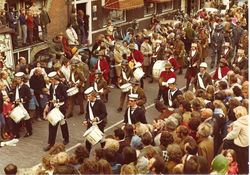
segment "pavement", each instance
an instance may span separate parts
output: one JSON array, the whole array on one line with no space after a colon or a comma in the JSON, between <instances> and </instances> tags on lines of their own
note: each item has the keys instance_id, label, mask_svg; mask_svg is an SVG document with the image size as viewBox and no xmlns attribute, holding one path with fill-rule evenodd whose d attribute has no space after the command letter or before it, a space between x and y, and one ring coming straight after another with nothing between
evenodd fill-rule
<instances>
[{"instance_id":1,"label":"pavement","mask_svg":"<svg viewBox=\"0 0 250 175\"><path fill-rule=\"evenodd\" d=\"M7 164L12 163L16 165L21 168L28 168L41 163L42 156L46 154L43 150L43 147L47 145L48 133L48 121L37 121L33 123L33 136L24 139L25 130L21 130L21 137L19 141L16 146L7 146L0 148L0 153L1 157L0 162L0 174L4 174L3 169ZM123 116L125 112L125 105L124 107L123 112L119 113L115 110L118 108L120 95L120 89L114 87L109 95L109 100L106 104L107 109L108 113L108 123L105 129L105 135L113 134L113 130L121 124L123 119ZM87 128L81 124L84 119L84 115L78 116L79 108L77 107L74 111L75 115L67 120L69 129L70 137L70 141L66 148L69 153L72 153L77 146L84 143L83 135ZM155 80L152 84L148 84L148 79L144 79L144 88L147 98L146 109L146 117L148 122L151 123L153 119L158 117L160 114L154 107L154 100L157 96L158 92L158 81ZM183 74L177 76L177 85L180 89L184 88L186 80L184 79L184 75L186 71L184 68ZM58 127L57 138L56 142L62 144L63 140L60 127ZM208 70L209 73L214 70Z\"/></svg>"}]
</instances>

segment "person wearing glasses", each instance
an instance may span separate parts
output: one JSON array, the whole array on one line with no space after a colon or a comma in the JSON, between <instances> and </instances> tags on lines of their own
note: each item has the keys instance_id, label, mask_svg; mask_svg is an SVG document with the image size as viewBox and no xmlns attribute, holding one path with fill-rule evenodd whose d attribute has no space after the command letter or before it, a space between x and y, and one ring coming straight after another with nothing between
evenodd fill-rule
<instances>
[{"instance_id":1,"label":"person wearing glasses","mask_svg":"<svg viewBox=\"0 0 250 175\"><path fill-rule=\"evenodd\" d=\"M129 94L128 97L128 107L125 113L124 118L124 124L135 124L139 122L144 124L148 124L147 123L145 115L145 111L142 108L137 105L137 103L139 96L138 94Z\"/></svg>"}]
</instances>

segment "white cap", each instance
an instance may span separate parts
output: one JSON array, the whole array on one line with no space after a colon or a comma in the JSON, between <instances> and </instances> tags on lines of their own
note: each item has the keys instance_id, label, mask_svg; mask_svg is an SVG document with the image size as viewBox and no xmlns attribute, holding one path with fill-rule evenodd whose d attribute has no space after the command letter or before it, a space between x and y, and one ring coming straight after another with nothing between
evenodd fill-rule
<instances>
[{"instance_id":1,"label":"white cap","mask_svg":"<svg viewBox=\"0 0 250 175\"><path fill-rule=\"evenodd\" d=\"M202 62L200 65L200 67L207 68L208 67L206 62Z\"/></svg>"},{"instance_id":2,"label":"white cap","mask_svg":"<svg viewBox=\"0 0 250 175\"><path fill-rule=\"evenodd\" d=\"M162 41L158 39L154 42L158 43L162 43Z\"/></svg>"},{"instance_id":3,"label":"white cap","mask_svg":"<svg viewBox=\"0 0 250 175\"><path fill-rule=\"evenodd\" d=\"M229 42L225 42L224 45L226 46L230 46L230 43Z\"/></svg>"},{"instance_id":4,"label":"white cap","mask_svg":"<svg viewBox=\"0 0 250 175\"><path fill-rule=\"evenodd\" d=\"M49 78L51 78L57 75L57 72L53 71L54 72L50 72L48 75Z\"/></svg>"},{"instance_id":5,"label":"white cap","mask_svg":"<svg viewBox=\"0 0 250 175\"><path fill-rule=\"evenodd\" d=\"M167 82L168 86L170 84L172 84L176 82L176 79L175 78L171 78L170 79L169 78Z\"/></svg>"},{"instance_id":6,"label":"white cap","mask_svg":"<svg viewBox=\"0 0 250 175\"><path fill-rule=\"evenodd\" d=\"M191 46L192 47L197 47L197 44L196 43L192 43Z\"/></svg>"},{"instance_id":7,"label":"white cap","mask_svg":"<svg viewBox=\"0 0 250 175\"><path fill-rule=\"evenodd\" d=\"M94 92L94 88L92 87L90 87L84 91L84 94L87 95L92 94L90 93Z\"/></svg>"},{"instance_id":8,"label":"white cap","mask_svg":"<svg viewBox=\"0 0 250 175\"><path fill-rule=\"evenodd\" d=\"M139 95L137 94L130 94L128 95L129 99L136 99L134 100L138 99Z\"/></svg>"},{"instance_id":9,"label":"white cap","mask_svg":"<svg viewBox=\"0 0 250 175\"><path fill-rule=\"evenodd\" d=\"M21 77L25 75L23 72L18 72L14 75L17 77Z\"/></svg>"}]
</instances>

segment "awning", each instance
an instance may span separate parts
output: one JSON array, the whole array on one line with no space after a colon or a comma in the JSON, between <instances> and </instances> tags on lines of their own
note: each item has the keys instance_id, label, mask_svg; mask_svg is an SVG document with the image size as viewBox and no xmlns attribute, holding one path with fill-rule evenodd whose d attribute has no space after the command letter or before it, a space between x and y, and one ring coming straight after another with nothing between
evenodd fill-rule
<instances>
[{"instance_id":1,"label":"awning","mask_svg":"<svg viewBox=\"0 0 250 175\"><path fill-rule=\"evenodd\" d=\"M105 9L116 10L128 10L138 8L144 6L144 0L106 0L106 2L104 6Z\"/></svg>"},{"instance_id":2,"label":"awning","mask_svg":"<svg viewBox=\"0 0 250 175\"><path fill-rule=\"evenodd\" d=\"M148 2L157 3L171 2L173 0L147 0Z\"/></svg>"}]
</instances>

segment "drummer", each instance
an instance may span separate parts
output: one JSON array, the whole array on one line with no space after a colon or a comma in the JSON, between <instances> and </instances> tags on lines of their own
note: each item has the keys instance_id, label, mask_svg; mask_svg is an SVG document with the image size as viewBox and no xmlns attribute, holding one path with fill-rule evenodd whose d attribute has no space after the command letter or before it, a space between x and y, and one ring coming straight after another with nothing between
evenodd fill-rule
<instances>
[{"instance_id":1,"label":"drummer","mask_svg":"<svg viewBox=\"0 0 250 175\"><path fill-rule=\"evenodd\" d=\"M133 75L133 74L132 70L128 67L128 61L126 60L122 60L121 64L122 68L121 78L120 76L118 79L118 86L121 87L123 85L128 84L130 80ZM121 90L120 100L120 104L117 110L117 112L121 112L123 107L124 103L129 91L127 92L122 92Z\"/></svg>"},{"instance_id":2,"label":"drummer","mask_svg":"<svg viewBox=\"0 0 250 175\"><path fill-rule=\"evenodd\" d=\"M146 95L144 91L140 86L140 82L134 78L132 79L131 79L130 83L132 84L132 88L130 92L130 93L134 94L138 94L137 105L143 109L145 112L145 106L144 106L147 101Z\"/></svg>"},{"instance_id":3,"label":"drummer","mask_svg":"<svg viewBox=\"0 0 250 175\"><path fill-rule=\"evenodd\" d=\"M74 87L78 89L79 91L78 93L72 96L68 96L68 100L67 98L68 104L68 111L67 118L69 118L73 116L74 102L74 100L77 100L79 104L80 108L79 116L80 115L84 114L83 96L85 81L86 83L87 79L84 75L82 71L80 69L80 62L78 62L79 64L73 64L71 65L71 69L70 73L69 82L70 88L74 88Z\"/></svg>"},{"instance_id":4,"label":"drummer","mask_svg":"<svg viewBox=\"0 0 250 175\"><path fill-rule=\"evenodd\" d=\"M102 100L98 99L97 98L97 94L94 89L93 87L88 87L90 88L86 89L84 93L87 97L88 103L87 101L86 110L85 121L83 121L83 125L87 126L87 129L89 129L92 125L96 123L100 130L103 132L107 122L107 112L106 107ZM89 151L91 150L91 145L87 140L86 142L86 146ZM100 144L103 146L105 145Z\"/></svg>"},{"instance_id":5,"label":"drummer","mask_svg":"<svg viewBox=\"0 0 250 175\"><path fill-rule=\"evenodd\" d=\"M158 98L157 96L156 100L160 100L160 99L162 95L164 100L164 94L166 94L168 89L166 82L171 78L175 78L176 80L176 73L171 70L172 68L172 66L170 62L167 62L165 65L165 71L162 71L160 75L159 81L159 85Z\"/></svg>"},{"instance_id":6,"label":"drummer","mask_svg":"<svg viewBox=\"0 0 250 175\"><path fill-rule=\"evenodd\" d=\"M15 88L14 95L15 99L14 100L15 106L17 106L20 104L22 104L24 108L25 108L28 113L29 109L29 102L31 98L31 94L30 89L28 85L24 84L23 80L25 75L23 72L19 72L15 74L16 86L16 90ZM24 137L28 137L32 135L32 125L30 117L29 118L29 119L24 120L25 124L26 130L27 131ZM21 122L19 123L17 123L13 122L13 132L14 138L18 138L20 137L19 132L19 130L21 126Z\"/></svg>"},{"instance_id":7,"label":"drummer","mask_svg":"<svg viewBox=\"0 0 250 175\"><path fill-rule=\"evenodd\" d=\"M59 108L60 112L64 115L66 114L66 107L65 103L67 96L67 91L66 93L67 87L61 81L60 83L60 79L56 72L52 72L48 74L48 76L50 79L51 85L49 91L50 89L50 102L47 107L48 108L51 110L52 109L56 106L54 105L58 105L60 106ZM49 133L48 144L44 149L44 151L48 151L55 143L57 133L57 129L60 122L61 131L64 139L63 144L66 145L69 143L69 134L67 122L65 119L59 122L54 126L50 123L49 124Z\"/></svg>"},{"instance_id":8,"label":"drummer","mask_svg":"<svg viewBox=\"0 0 250 175\"><path fill-rule=\"evenodd\" d=\"M145 112L142 108L137 105L138 104L139 96L138 94L129 94L128 97L128 107L124 115L124 124L135 124L139 122L146 124L147 124L146 118L145 116Z\"/></svg>"}]
</instances>

